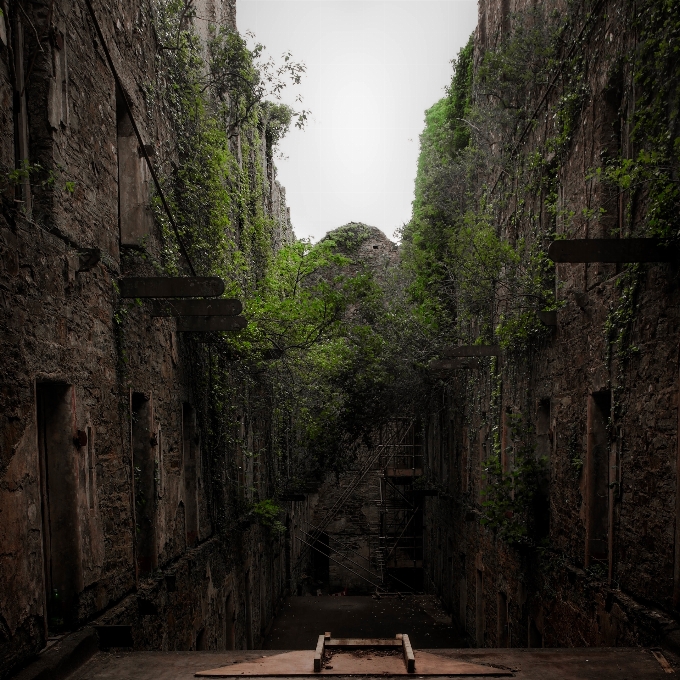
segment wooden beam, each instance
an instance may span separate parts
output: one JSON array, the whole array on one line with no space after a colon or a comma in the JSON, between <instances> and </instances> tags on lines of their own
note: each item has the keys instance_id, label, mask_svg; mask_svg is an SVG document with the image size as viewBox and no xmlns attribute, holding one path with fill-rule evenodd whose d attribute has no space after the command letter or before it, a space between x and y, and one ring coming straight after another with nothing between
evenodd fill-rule
<instances>
[{"instance_id":1,"label":"wooden beam","mask_svg":"<svg viewBox=\"0 0 680 680\"><path fill-rule=\"evenodd\" d=\"M332 638L326 641L326 647L350 649L358 649L388 647L402 647L402 641L395 638Z\"/></svg>"},{"instance_id":2,"label":"wooden beam","mask_svg":"<svg viewBox=\"0 0 680 680\"><path fill-rule=\"evenodd\" d=\"M598 262L605 263L665 262L678 260L678 246L666 240L651 238L623 238L621 239L581 239L552 241L548 249L548 256L553 262L586 263Z\"/></svg>"},{"instance_id":3,"label":"wooden beam","mask_svg":"<svg viewBox=\"0 0 680 680\"><path fill-rule=\"evenodd\" d=\"M314 666L313 668L315 673L321 672L322 668L326 641L325 637L322 633L321 635L319 635L314 657Z\"/></svg>"},{"instance_id":4,"label":"wooden beam","mask_svg":"<svg viewBox=\"0 0 680 680\"><path fill-rule=\"evenodd\" d=\"M242 303L236 299L181 299L172 301L154 301L151 316L162 317L201 316L234 316L239 315L242 311Z\"/></svg>"},{"instance_id":5,"label":"wooden beam","mask_svg":"<svg viewBox=\"0 0 680 680\"><path fill-rule=\"evenodd\" d=\"M463 346L445 348L443 352L445 357L474 357L499 356L500 352L500 347L497 345L469 345Z\"/></svg>"},{"instance_id":6,"label":"wooden beam","mask_svg":"<svg viewBox=\"0 0 680 680\"><path fill-rule=\"evenodd\" d=\"M430 370L445 370L445 371L457 369L479 369L481 365L478 359L472 358L455 358L451 359L433 360L429 365Z\"/></svg>"},{"instance_id":7,"label":"wooden beam","mask_svg":"<svg viewBox=\"0 0 680 680\"><path fill-rule=\"evenodd\" d=\"M188 316L184 317L178 317L177 324L177 330L180 332L200 332L227 331L235 331L243 329L247 326L247 320L241 316Z\"/></svg>"},{"instance_id":8,"label":"wooden beam","mask_svg":"<svg viewBox=\"0 0 680 680\"><path fill-rule=\"evenodd\" d=\"M201 297L219 297L224 291L224 282L218 277L125 277L118 280L121 298L178 298Z\"/></svg>"},{"instance_id":9,"label":"wooden beam","mask_svg":"<svg viewBox=\"0 0 680 680\"><path fill-rule=\"evenodd\" d=\"M404 659L406 667L407 673L415 673L415 659L412 647L410 643L409 636L406 634L402 634L402 639Z\"/></svg>"}]
</instances>

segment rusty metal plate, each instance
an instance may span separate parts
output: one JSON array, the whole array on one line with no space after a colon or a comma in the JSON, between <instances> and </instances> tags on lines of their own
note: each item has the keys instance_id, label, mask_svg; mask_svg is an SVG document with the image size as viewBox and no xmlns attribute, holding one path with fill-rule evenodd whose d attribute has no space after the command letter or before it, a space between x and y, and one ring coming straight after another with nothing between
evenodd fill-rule
<instances>
[{"instance_id":1,"label":"rusty metal plate","mask_svg":"<svg viewBox=\"0 0 680 680\"><path fill-rule=\"evenodd\" d=\"M450 359L435 360L429 363L430 370L442 370L465 369L479 369L481 365L478 359L472 358L454 358Z\"/></svg>"},{"instance_id":2,"label":"rusty metal plate","mask_svg":"<svg viewBox=\"0 0 680 680\"><path fill-rule=\"evenodd\" d=\"M445 348L443 352L445 357L473 357L496 356L500 355L500 347L497 345L471 345L467 346L462 346Z\"/></svg>"},{"instance_id":3,"label":"rusty metal plate","mask_svg":"<svg viewBox=\"0 0 680 680\"><path fill-rule=\"evenodd\" d=\"M554 262L585 263L599 262L604 263L664 262L673 261L679 258L677 245L659 239L649 238L625 238L623 239L587 239L561 240L552 242L548 249L548 257Z\"/></svg>"},{"instance_id":4,"label":"rusty metal plate","mask_svg":"<svg viewBox=\"0 0 680 680\"><path fill-rule=\"evenodd\" d=\"M174 298L197 297L217 297L223 294L225 287L223 280L218 277L127 277L119 279L120 295L124 298Z\"/></svg>"},{"instance_id":5,"label":"rusty metal plate","mask_svg":"<svg viewBox=\"0 0 680 680\"><path fill-rule=\"evenodd\" d=\"M247 326L247 320L241 316L186 316L177 318L177 330L181 332L200 332L227 331L235 331L243 329Z\"/></svg>"},{"instance_id":6,"label":"rusty metal plate","mask_svg":"<svg viewBox=\"0 0 680 680\"><path fill-rule=\"evenodd\" d=\"M171 301L154 301L151 312L152 316L163 317L198 316L235 316L241 313L243 308L240 300L234 299L182 299Z\"/></svg>"},{"instance_id":7,"label":"rusty metal plate","mask_svg":"<svg viewBox=\"0 0 680 680\"><path fill-rule=\"evenodd\" d=\"M369 656L366 652L350 651L334 654L329 663L316 674L313 670L315 650L303 650L283 653L251 661L238 663L213 669L197 672L195 677L230 677L253 676L271 677L322 676L326 675L337 676L357 675L362 676L458 676L471 676L494 677L511 676L512 672L506 669L448 658L427 652L415 651L415 673L408 673L402 655L386 656Z\"/></svg>"}]
</instances>

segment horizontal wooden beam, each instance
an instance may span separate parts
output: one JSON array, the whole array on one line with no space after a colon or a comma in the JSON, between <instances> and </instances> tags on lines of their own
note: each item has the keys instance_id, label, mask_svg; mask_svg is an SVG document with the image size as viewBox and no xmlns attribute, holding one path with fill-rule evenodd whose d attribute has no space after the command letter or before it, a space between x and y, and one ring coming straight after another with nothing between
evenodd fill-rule
<instances>
[{"instance_id":1,"label":"horizontal wooden beam","mask_svg":"<svg viewBox=\"0 0 680 680\"><path fill-rule=\"evenodd\" d=\"M664 262L678 260L678 246L666 240L651 238L623 238L621 239L581 239L552 241L548 249L548 256L553 262L580 263L591 263L595 262L608 263Z\"/></svg>"},{"instance_id":2,"label":"horizontal wooden beam","mask_svg":"<svg viewBox=\"0 0 680 680\"><path fill-rule=\"evenodd\" d=\"M325 641L325 647L352 649L378 648L385 647L402 647L402 640L395 638L330 638Z\"/></svg>"},{"instance_id":3,"label":"horizontal wooden beam","mask_svg":"<svg viewBox=\"0 0 680 680\"><path fill-rule=\"evenodd\" d=\"M234 299L182 299L171 301L154 301L151 314L157 317L202 316L236 316L242 312L242 304L240 300Z\"/></svg>"},{"instance_id":4,"label":"horizontal wooden beam","mask_svg":"<svg viewBox=\"0 0 680 680\"><path fill-rule=\"evenodd\" d=\"M223 280L218 277L125 277L118 280L121 298L179 298L202 297L217 297L223 294L225 286Z\"/></svg>"},{"instance_id":5,"label":"horizontal wooden beam","mask_svg":"<svg viewBox=\"0 0 680 680\"><path fill-rule=\"evenodd\" d=\"M478 359L472 358L454 358L450 359L434 360L428 365L431 370L440 370L469 369L479 369L481 365Z\"/></svg>"},{"instance_id":6,"label":"horizontal wooden beam","mask_svg":"<svg viewBox=\"0 0 680 680\"><path fill-rule=\"evenodd\" d=\"M498 356L500 353L500 347L497 345L466 345L462 346L445 348L443 351L444 357L471 357Z\"/></svg>"},{"instance_id":7,"label":"horizontal wooden beam","mask_svg":"<svg viewBox=\"0 0 680 680\"><path fill-rule=\"evenodd\" d=\"M247 326L247 320L241 316L187 316L183 317L178 317L177 326L177 330L181 332L201 332L224 331L235 331L243 329Z\"/></svg>"}]
</instances>

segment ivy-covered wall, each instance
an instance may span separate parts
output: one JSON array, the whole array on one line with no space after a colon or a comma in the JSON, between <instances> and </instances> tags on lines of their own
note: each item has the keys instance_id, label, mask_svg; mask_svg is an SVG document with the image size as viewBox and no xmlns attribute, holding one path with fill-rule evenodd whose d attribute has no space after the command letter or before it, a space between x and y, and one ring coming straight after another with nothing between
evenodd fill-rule
<instances>
[{"instance_id":1,"label":"ivy-covered wall","mask_svg":"<svg viewBox=\"0 0 680 680\"><path fill-rule=\"evenodd\" d=\"M488 0L479 3L479 23L469 45L458 55L449 94L426 113L412 221L403 230L405 264L413 274L412 293L423 321L450 345L499 344L499 357L483 359L481 368L439 372L427 415L431 429L428 447L432 480L440 485L440 497L428 500L429 581L477 646L537 646L675 644L678 597L678 274L676 264L553 264L546 255L549 242L559 239L661 237L677 240L678 101L677 8L666 2L567 1L549 5Z\"/></svg>"},{"instance_id":2,"label":"ivy-covered wall","mask_svg":"<svg viewBox=\"0 0 680 680\"><path fill-rule=\"evenodd\" d=\"M275 406L273 381L265 363L275 350L258 317L258 291L276 275L275 261L297 254L285 199L273 161L276 143L299 114L281 105L263 83L281 86L299 76L294 61L267 81L260 48L248 49L235 27L235 3L132 0L118 3L10 0L0 3L0 157L1 347L0 488L0 678L30 660L52 636L91 623L132 625L135 648L170 650L252 648L259 645L283 593L296 582L290 568L300 549L284 533L286 518L307 517L307 502L273 501L295 469L286 458L303 428L285 426L291 419ZM239 297L252 324L239 338L178 333L175 319L155 316L150 301L121 299L119 279L128 276L195 275L219 275L226 281L226 297ZM125 222L134 207L137 217L132 225Z\"/></svg>"}]
</instances>

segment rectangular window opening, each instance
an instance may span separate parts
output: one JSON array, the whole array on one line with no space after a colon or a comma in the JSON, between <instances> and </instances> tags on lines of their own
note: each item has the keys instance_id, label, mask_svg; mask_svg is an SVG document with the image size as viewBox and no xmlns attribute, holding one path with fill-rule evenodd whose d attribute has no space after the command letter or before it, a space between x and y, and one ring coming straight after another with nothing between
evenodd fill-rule
<instances>
[{"instance_id":1,"label":"rectangular window opening","mask_svg":"<svg viewBox=\"0 0 680 680\"><path fill-rule=\"evenodd\" d=\"M131 434L134 476L134 495L135 507L137 568L139 576L149 576L158 566L156 501L155 464L156 457L153 418L153 403L150 395L134 392L131 398Z\"/></svg>"},{"instance_id":2,"label":"rectangular window opening","mask_svg":"<svg viewBox=\"0 0 680 680\"><path fill-rule=\"evenodd\" d=\"M185 508L186 539L188 548L196 545L199 535L198 494L197 476L200 457L200 438L198 430L195 409L186 402L183 406L183 449Z\"/></svg>"},{"instance_id":3,"label":"rectangular window opening","mask_svg":"<svg viewBox=\"0 0 680 680\"><path fill-rule=\"evenodd\" d=\"M601 564L606 570L608 566L609 520L609 429L611 414L611 391L607 390L591 394L589 398L587 420L586 483L586 546L585 565Z\"/></svg>"}]
</instances>

